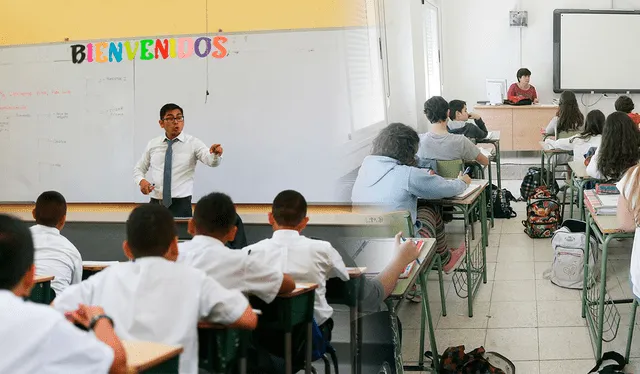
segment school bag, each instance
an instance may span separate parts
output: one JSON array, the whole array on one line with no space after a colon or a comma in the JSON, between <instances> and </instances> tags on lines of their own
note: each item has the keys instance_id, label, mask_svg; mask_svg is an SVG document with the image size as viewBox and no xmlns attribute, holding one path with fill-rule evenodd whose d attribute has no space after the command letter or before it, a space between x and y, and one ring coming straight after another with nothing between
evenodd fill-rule
<instances>
[{"instance_id":1,"label":"school bag","mask_svg":"<svg viewBox=\"0 0 640 374\"><path fill-rule=\"evenodd\" d=\"M541 173L546 176L547 170L539 167L530 167L527 172L521 184L520 191L522 200L526 200L535 192L536 188L540 187L540 183ZM554 179L554 191L558 191L559 187L556 181Z\"/></svg>"},{"instance_id":2,"label":"school bag","mask_svg":"<svg viewBox=\"0 0 640 374\"><path fill-rule=\"evenodd\" d=\"M559 227L562 220L559 202L555 196L548 190L546 186L542 186L535 189L534 193L527 199L526 219L522 221L524 227L524 231L530 238L550 238Z\"/></svg>"},{"instance_id":3,"label":"school bag","mask_svg":"<svg viewBox=\"0 0 640 374\"><path fill-rule=\"evenodd\" d=\"M512 218L517 217L517 213L513 209L510 204L511 201L517 201L517 199L513 196L511 192L506 189L498 189L497 185L492 185L490 198L492 202L493 208L493 214L494 218L504 218L508 219ZM488 206L488 209L492 208Z\"/></svg>"},{"instance_id":4,"label":"school bag","mask_svg":"<svg viewBox=\"0 0 640 374\"><path fill-rule=\"evenodd\" d=\"M444 374L515 374L515 365L507 358L495 352L486 352L482 346L473 350L465 354L465 345L447 348L439 358L441 367L439 373ZM429 359L433 360L433 353L427 350L424 355Z\"/></svg>"},{"instance_id":5,"label":"school bag","mask_svg":"<svg viewBox=\"0 0 640 374\"><path fill-rule=\"evenodd\" d=\"M563 222L562 227L555 232L552 239L552 246L554 253L554 257L551 268L544 272L544 278L549 280L554 284L560 287L574 289L583 289L584 267L584 254L586 243L586 222L572 219L569 219ZM588 261L589 273L595 275L599 274L598 258L599 252L597 239L592 234L590 237L590 255Z\"/></svg>"},{"instance_id":6,"label":"school bag","mask_svg":"<svg viewBox=\"0 0 640 374\"><path fill-rule=\"evenodd\" d=\"M621 354L614 351L610 351L603 354L601 358L597 361L596 365L590 370L588 374L624 374L623 370L626 365L626 360Z\"/></svg>"}]
</instances>

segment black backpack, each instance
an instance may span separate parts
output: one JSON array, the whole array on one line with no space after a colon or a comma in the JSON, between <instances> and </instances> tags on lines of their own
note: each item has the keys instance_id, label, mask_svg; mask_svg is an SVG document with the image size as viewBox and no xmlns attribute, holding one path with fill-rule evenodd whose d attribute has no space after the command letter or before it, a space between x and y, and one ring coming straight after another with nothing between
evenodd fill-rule
<instances>
[{"instance_id":1,"label":"black backpack","mask_svg":"<svg viewBox=\"0 0 640 374\"><path fill-rule=\"evenodd\" d=\"M520 191L521 195L521 199L525 201L535 192L536 188L540 187L540 182L541 174L546 175L547 171L546 169L542 169L539 167L530 167L527 172L521 184ZM559 191L559 186L554 179L554 187L553 191Z\"/></svg>"},{"instance_id":2,"label":"black backpack","mask_svg":"<svg viewBox=\"0 0 640 374\"><path fill-rule=\"evenodd\" d=\"M513 196L511 192L506 189L500 189L495 185L491 185L491 194L490 198L492 202L493 206L493 214L494 218L504 218L508 219L512 218L517 217L517 214L510 205L510 201L517 201L517 199ZM489 205L487 209L491 208Z\"/></svg>"}]
</instances>

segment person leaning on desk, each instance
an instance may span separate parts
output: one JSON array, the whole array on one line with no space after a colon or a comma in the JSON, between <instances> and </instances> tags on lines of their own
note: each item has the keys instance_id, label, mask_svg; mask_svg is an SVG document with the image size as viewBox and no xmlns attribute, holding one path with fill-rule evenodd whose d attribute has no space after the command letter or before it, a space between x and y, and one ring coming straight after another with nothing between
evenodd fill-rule
<instances>
[{"instance_id":1,"label":"person leaning on desk","mask_svg":"<svg viewBox=\"0 0 640 374\"><path fill-rule=\"evenodd\" d=\"M391 329L389 312L385 310L384 302L393 291L400 276L408 265L419 257L420 250L412 239L400 244L402 233L398 233L395 237L396 254L387 266L374 278L363 277L363 291L359 301L364 316L359 319L364 339L363 346L370 348L362 351L361 358L363 363L371 364L386 362L393 368L395 360L393 339L394 335ZM335 247L349 267L357 266L345 249L340 246ZM401 340L402 337L402 327L398 318L398 327Z\"/></svg>"}]
</instances>

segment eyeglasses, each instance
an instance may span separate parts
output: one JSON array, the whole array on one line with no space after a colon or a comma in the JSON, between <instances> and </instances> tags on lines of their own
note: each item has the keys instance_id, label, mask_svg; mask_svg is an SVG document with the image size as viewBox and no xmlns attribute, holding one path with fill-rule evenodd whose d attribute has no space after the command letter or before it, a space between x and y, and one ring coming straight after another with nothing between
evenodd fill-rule
<instances>
[{"instance_id":1,"label":"eyeglasses","mask_svg":"<svg viewBox=\"0 0 640 374\"><path fill-rule=\"evenodd\" d=\"M163 119L164 122L182 122L184 121L184 117L182 116L183 117L178 117L172 118L174 117L168 117Z\"/></svg>"}]
</instances>

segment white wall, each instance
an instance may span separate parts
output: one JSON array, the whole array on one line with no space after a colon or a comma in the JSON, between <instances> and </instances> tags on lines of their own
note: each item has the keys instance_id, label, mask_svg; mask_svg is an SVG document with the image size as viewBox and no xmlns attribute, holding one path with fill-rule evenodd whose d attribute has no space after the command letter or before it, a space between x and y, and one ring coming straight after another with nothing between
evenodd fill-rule
<instances>
[{"instance_id":1,"label":"white wall","mask_svg":"<svg viewBox=\"0 0 640 374\"><path fill-rule=\"evenodd\" d=\"M541 103L549 103L560 95L553 93L553 10L562 8L597 9L640 9L640 2L632 0L479 0L451 0L442 2L442 28L443 38L442 53L444 97L449 100L456 98L467 101L471 107L479 100L486 100L485 78L506 78L510 84L516 81L515 72L521 67L528 67L532 72L532 84L536 87ZM509 10L528 10L529 26L521 29L510 27L508 20ZM583 110L600 109L606 114L613 112L613 103L616 97L602 98L598 103L587 109L583 105ZM601 95L584 95L584 102L588 104L595 103ZM640 110L640 94L632 96ZM585 51L585 59L592 52Z\"/></svg>"}]
</instances>

